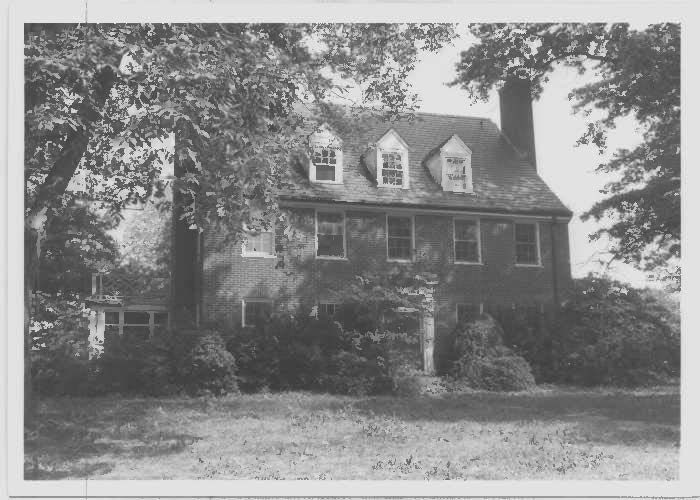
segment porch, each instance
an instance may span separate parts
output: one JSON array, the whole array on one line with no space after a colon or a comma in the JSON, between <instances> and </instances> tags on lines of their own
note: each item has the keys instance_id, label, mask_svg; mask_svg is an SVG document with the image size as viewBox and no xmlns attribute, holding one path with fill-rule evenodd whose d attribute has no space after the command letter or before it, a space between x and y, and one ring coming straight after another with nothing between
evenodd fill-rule
<instances>
[{"instance_id":1,"label":"porch","mask_svg":"<svg viewBox=\"0 0 700 500\"><path fill-rule=\"evenodd\" d=\"M170 277L145 274L138 276L132 276L119 272L105 273L92 273L92 282L91 293L85 302L91 311L89 320L90 344L96 354L103 351L105 342L114 336L145 339L152 336L157 328L169 326Z\"/></svg>"}]
</instances>

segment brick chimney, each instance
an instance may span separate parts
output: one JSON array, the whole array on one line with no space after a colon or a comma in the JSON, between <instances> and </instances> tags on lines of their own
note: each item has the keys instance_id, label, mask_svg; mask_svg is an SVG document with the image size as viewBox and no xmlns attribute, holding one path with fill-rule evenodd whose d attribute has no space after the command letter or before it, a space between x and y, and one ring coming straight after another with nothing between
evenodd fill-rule
<instances>
[{"instance_id":1,"label":"brick chimney","mask_svg":"<svg viewBox=\"0 0 700 500\"><path fill-rule=\"evenodd\" d=\"M536 168L536 159L532 103L529 81L516 78L512 78L506 82L504 86L499 92L499 98L501 130L511 143L521 154L523 159L527 160Z\"/></svg>"}]
</instances>

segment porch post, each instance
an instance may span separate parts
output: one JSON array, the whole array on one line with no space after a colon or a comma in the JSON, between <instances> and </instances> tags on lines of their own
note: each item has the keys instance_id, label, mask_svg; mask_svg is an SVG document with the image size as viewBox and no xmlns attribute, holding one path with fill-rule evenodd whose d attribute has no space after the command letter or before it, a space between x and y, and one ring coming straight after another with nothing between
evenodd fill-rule
<instances>
[{"instance_id":1,"label":"porch post","mask_svg":"<svg viewBox=\"0 0 700 500\"><path fill-rule=\"evenodd\" d=\"M89 312L89 358L92 359L100 356L104 349L105 314L103 309L94 310L94 309Z\"/></svg>"},{"instance_id":2,"label":"porch post","mask_svg":"<svg viewBox=\"0 0 700 500\"><path fill-rule=\"evenodd\" d=\"M423 370L426 375L435 375L434 350L435 322L435 303L433 299L430 302L429 310L422 313L422 321L423 361Z\"/></svg>"}]
</instances>

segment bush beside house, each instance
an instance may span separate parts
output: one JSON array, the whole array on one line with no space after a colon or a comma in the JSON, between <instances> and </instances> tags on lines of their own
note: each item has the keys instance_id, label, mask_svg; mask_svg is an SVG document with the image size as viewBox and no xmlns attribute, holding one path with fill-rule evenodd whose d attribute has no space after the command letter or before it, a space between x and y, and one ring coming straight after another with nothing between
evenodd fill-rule
<instances>
[{"instance_id":1,"label":"bush beside house","mask_svg":"<svg viewBox=\"0 0 700 500\"><path fill-rule=\"evenodd\" d=\"M417 337L371 327L366 316L353 310L338 322L328 317L315 318L307 311L277 315L256 327L181 329L159 333L145 342L115 338L99 359L86 360L88 343L81 329L84 313L74 298L65 297L60 304L42 303L46 312L42 318L50 327L38 323L32 367L33 384L37 393L80 395L118 393L161 395L178 393L197 394L222 394L236 392L303 390L344 394L415 393L420 376ZM542 382L581 385L642 385L661 382L680 375L680 321L678 304L655 292L631 289L613 281L591 277L577 281L572 295L556 315L544 316L520 309L501 310L456 328L451 338L450 376L470 387L491 390L524 390Z\"/></svg>"},{"instance_id":2,"label":"bush beside house","mask_svg":"<svg viewBox=\"0 0 700 500\"><path fill-rule=\"evenodd\" d=\"M454 334L454 351L455 358L452 369L452 376L474 388L501 391L527 390L535 386L535 381L528 362L503 344L503 331L500 325L489 315L484 315L472 321L458 327Z\"/></svg>"},{"instance_id":3,"label":"bush beside house","mask_svg":"<svg viewBox=\"0 0 700 500\"><path fill-rule=\"evenodd\" d=\"M613 280L591 276L576 281L567 302L554 314L551 310L543 316L530 309L507 309L498 311L493 314L503 327L505 343L529 362L538 382L559 383L587 386L604 385L636 386L658 383L680 376L680 310L678 302L659 291L635 289Z\"/></svg>"}]
</instances>

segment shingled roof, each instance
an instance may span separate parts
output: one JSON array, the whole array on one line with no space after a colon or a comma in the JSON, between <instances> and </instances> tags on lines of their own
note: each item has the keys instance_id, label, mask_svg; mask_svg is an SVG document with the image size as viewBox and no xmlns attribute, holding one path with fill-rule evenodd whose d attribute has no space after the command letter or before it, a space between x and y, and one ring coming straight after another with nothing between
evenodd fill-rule
<instances>
[{"instance_id":1,"label":"shingled roof","mask_svg":"<svg viewBox=\"0 0 700 500\"><path fill-rule=\"evenodd\" d=\"M300 168L291 175L289 188L280 193L281 199L414 208L430 208L484 212L571 216L572 212L565 206L538 175L534 167L522 159L495 124L490 119L447 115L417 113L415 120L390 123L378 120L365 120L360 131L349 135L337 134L343 140L343 184L324 184L312 183ZM410 189L398 189L379 187L363 162L362 155L392 127L409 146ZM431 153L453 135L457 134L472 151L473 193L445 192L431 175L425 163Z\"/></svg>"}]
</instances>

